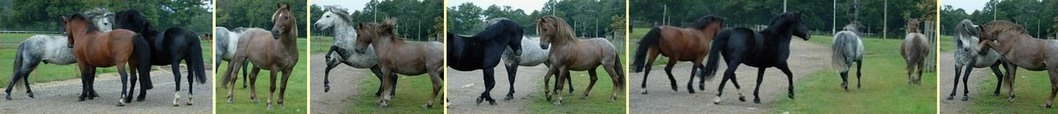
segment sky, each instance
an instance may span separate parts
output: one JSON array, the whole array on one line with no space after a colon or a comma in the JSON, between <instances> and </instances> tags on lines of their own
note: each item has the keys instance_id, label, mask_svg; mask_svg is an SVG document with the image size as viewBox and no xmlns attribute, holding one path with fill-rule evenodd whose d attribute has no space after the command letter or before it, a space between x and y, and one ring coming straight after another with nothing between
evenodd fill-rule
<instances>
[{"instance_id":1,"label":"sky","mask_svg":"<svg viewBox=\"0 0 1058 114\"><path fill-rule=\"evenodd\" d=\"M312 3L309 4L315 4L320 6L337 5L340 7L345 8L349 10L349 12L357 11L363 9L365 6L370 0L312 0Z\"/></svg>"},{"instance_id":2,"label":"sky","mask_svg":"<svg viewBox=\"0 0 1058 114\"><path fill-rule=\"evenodd\" d=\"M967 14L969 14L976 10L982 10L985 6L985 5L989 0L943 0L941 4L943 4L938 8L943 8L944 5L950 5L954 8L956 9L961 8L965 10Z\"/></svg>"},{"instance_id":3,"label":"sky","mask_svg":"<svg viewBox=\"0 0 1058 114\"><path fill-rule=\"evenodd\" d=\"M501 7L504 6L510 6L514 9L521 9L525 11L525 13L530 13L535 10L539 10L543 9L544 5L548 0L448 0L447 3L446 8L451 7L457 6L464 3L471 3L477 6L482 8L483 10L487 8L491 5L496 5Z\"/></svg>"}]
</instances>

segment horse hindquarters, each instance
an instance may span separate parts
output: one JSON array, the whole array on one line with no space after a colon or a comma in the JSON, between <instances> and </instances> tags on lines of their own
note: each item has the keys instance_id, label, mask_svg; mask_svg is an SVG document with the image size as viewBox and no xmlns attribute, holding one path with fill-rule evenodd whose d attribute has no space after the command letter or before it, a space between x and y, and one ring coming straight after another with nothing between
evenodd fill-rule
<instances>
[{"instance_id":1,"label":"horse hindquarters","mask_svg":"<svg viewBox=\"0 0 1058 114\"><path fill-rule=\"evenodd\" d=\"M22 53L27 53L29 47L24 43L19 45L19 49L16 53L14 64L14 70L11 81L8 85L5 91L7 94L4 99L11 100L11 94L12 88L19 87L24 88L30 98L34 98L33 92L30 88L28 81L28 77L31 72L38 66L41 60L33 57L23 57L25 56L29 56Z\"/></svg>"}]
</instances>

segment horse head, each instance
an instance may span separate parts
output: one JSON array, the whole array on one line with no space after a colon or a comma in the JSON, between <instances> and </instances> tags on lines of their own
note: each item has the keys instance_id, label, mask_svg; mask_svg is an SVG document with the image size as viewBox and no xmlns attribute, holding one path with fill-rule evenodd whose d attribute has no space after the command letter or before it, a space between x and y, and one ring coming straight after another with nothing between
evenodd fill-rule
<instances>
[{"instance_id":1,"label":"horse head","mask_svg":"<svg viewBox=\"0 0 1058 114\"><path fill-rule=\"evenodd\" d=\"M350 16L345 9L341 9L334 7L327 7L326 12L322 15L320 17L316 22L314 22L313 26L322 30L330 29L332 27L336 26L336 24L347 24L351 22L352 22L349 16Z\"/></svg>"},{"instance_id":2,"label":"horse head","mask_svg":"<svg viewBox=\"0 0 1058 114\"><path fill-rule=\"evenodd\" d=\"M973 25L972 21L968 19L963 19L960 23L956 25L954 33L955 40L957 48L966 49L972 49L979 50L977 49L981 47L977 47L971 46L977 43L980 38L977 36L979 36L979 32L977 26L978 25ZM975 48L970 48L970 47L974 47Z\"/></svg>"},{"instance_id":3,"label":"horse head","mask_svg":"<svg viewBox=\"0 0 1058 114\"><path fill-rule=\"evenodd\" d=\"M978 26L979 34L979 43L977 44L981 49L978 53L986 53L982 50L985 50L989 48L1001 46L998 40L1002 40L1004 38L1009 38L1000 36L1002 35L1004 36L1014 34L1023 34L1027 31L1020 25L1007 21L1001 20L993 21L989 23L982 25Z\"/></svg>"},{"instance_id":4,"label":"horse head","mask_svg":"<svg viewBox=\"0 0 1058 114\"><path fill-rule=\"evenodd\" d=\"M89 10L82 13L83 14L92 22L94 26L95 26L100 29L99 30L103 32L112 31L113 27L114 17L115 14L106 9L102 8L94 8L96 9Z\"/></svg>"},{"instance_id":5,"label":"horse head","mask_svg":"<svg viewBox=\"0 0 1058 114\"><path fill-rule=\"evenodd\" d=\"M702 32L706 32L708 36L714 36L722 29L725 19L712 15L707 15L697 20L692 26L692 28L699 30Z\"/></svg>"},{"instance_id":6,"label":"horse head","mask_svg":"<svg viewBox=\"0 0 1058 114\"><path fill-rule=\"evenodd\" d=\"M274 39L278 39L281 38L280 36L292 34L296 31L296 24L294 20L295 18L292 13L288 4L284 3L277 3L277 9L272 16L273 26L271 30Z\"/></svg>"},{"instance_id":7,"label":"horse head","mask_svg":"<svg viewBox=\"0 0 1058 114\"><path fill-rule=\"evenodd\" d=\"M786 12L773 19L769 26L775 27L780 30L770 30L773 32L782 32L779 34L791 34L794 36L800 37L804 40L809 40L810 36L808 32L808 29L801 17L799 12L794 11L792 12ZM771 29L771 27L768 28Z\"/></svg>"},{"instance_id":8,"label":"horse head","mask_svg":"<svg viewBox=\"0 0 1058 114\"><path fill-rule=\"evenodd\" d=\"M919 31L918 29L921 23L921 21L919 19L915 18L910 18L912 19L908 19L906 24L906 28L905 28L907 33L918 33Z\"/></svg>"},{"instance_id":9,"label":"horse head","mask_svg":"<svg viewBox=\"0 0 1058 114\"><path fill-rule=\"evenodd\" d=\"M540 37L540 47L543 49L548 49L550 44L554 41L570 39L574 36L570 28L561 18L554 16L546 16L539 18L536 22L537 29L536 30Z\"/></svg>"},{"instance_id":10,"label":"horse head","mask_svg":"<svg viewBox=\"0 0 1058 114\"><path fill-rule=\"evenodd\" d=\"M383 42L383 39L388 38L394 38L390 40L397 40L395 31L393 30L396 23L394 19L387 19L382 23L378 23L374 22L368 23L361 23L356 26L357 39L355 40L354 47L354 51L360 54L366 53L367 46L372 44L376 42Z\"/></svg>"},{"instance_id":11,"label":"horse head","mask_svg":"<svg viewBox=\"0 0 1058 114\"><path fill-rule=\"evenodd\" d=\"M485 32L480 33L475 36L493 36L496 38L488 38L490 39L500 41L510 48L514 53L516 57L521 55L521 40L524 36L524 28L513 21L509 20L505 18L494 19L489 21L490 25L487 27Z\"/></svg>"},{"instance_id":12,"label":"horse head","mask_svg":"<svg viewBox=\"0 0 1058 114\"><path fill-rule=\"evenodd\" d=\"M79 14L73 14L68 16L64 16L62 17L64 29L66 31L65 35L66 35L68 40L67 45L68 48L73 48L74 43L76 38L75 37L75 36L79 37L86 33L90 32L97 31L95 27L96 26L88 26L88 21L84 15L77 13Z\"/></svg>"}]
</instances>

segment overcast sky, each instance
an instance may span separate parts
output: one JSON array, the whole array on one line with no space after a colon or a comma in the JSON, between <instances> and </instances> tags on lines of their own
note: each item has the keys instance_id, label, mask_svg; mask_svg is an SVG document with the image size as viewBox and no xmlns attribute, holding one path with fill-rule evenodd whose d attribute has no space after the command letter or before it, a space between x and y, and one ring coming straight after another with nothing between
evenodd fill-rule
<instances>
[{"instance_id":1,"label":"overcast sky","mask_svg":"<svg viewBox=\"0 0 1058 114\"><path fill-rule=\"evenodd\" d=\"M452 7L460 5L464 3L471 3L477 6L482 8L483 10L487 8L491 5L496 5L501 7L504 6L510 6L514 9L522 9L526 13L530 13L535 10L540 10L544 7L544 3L548 1L545 0L448 0L446 7Z\"/></svg>"},{"instance_id":2,"label":"overcast sky","mask_svg":"<svg viewBox=\"0 0 1058 114\"><path fill-rule=\"evenodd\" d=\"M956 9L961 8L965 10L967 14L969 14L977 10L982 10L985 6L987 2L992 0L944 0L939 8L943 8L944 5L950 5L954 8Z\"/></svg>"}]
</instances>

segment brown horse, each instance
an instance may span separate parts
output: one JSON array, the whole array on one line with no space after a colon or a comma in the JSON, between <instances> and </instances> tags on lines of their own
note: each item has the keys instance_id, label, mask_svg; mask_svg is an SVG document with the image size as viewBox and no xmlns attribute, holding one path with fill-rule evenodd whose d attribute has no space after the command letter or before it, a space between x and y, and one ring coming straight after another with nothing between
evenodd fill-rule
<instances>
[{"instance_id":1,"label":"brown horse","mask_svg":"<svg viewBox=\"0 0 1058 114\"><path fill-rule=\"evenodd\" d=\"M985 49L980 49L978 53L983 53L990 48L1000 53L1007 67L1007 73L1005 81L1009 88L1008 91L1009 96L1008 101L1013 101L1014 96L1013 89L1014 76L1016 76L1017 67L1021 67L1031 71L1048 71L1051 87L1050 96L1042 107L1051 108L1054 101L1055 96L1058 91L1058 40L1048 40L1038 39L1030 36L1022 26L1011 22L999 20L991 22L980 26L980 42L978 45Z\"/></svg>"},{"instance_id":2,"label":"brown horse","mask_svg":"<svg viewBox=\"0 0 1058 114\"><path fill-rule=\"evenodd\" d=\"M429 97L427 102L421 106L424 108L428 108L432 107L433 103L443 84L443 76L444 65L443 61L444 57L444 52L443 44L439 42L411 43L406 42L395 31L396 23L394 19L388 19L381 23L364 23L358 24L356 28L357 36L354 46L356 53L366 53L368 45L372 46L377 57L379 66L383 76L381 87L383 91L378 102L381 107L386 107L393 96L392 92L394 88L390 87L395 85L395 74L410 75L420 75L425 73L429 73L433 86L433 94Z\"/></svg>"},{"instance_id":3,"label":"brown horse","mask_svg":"<svg viewBox=\"0 0 1058 114\"><path fill-rule=\"evenodd\" d=\"M694 63L687 85L688 93L695 93L692 84L696 72L700 69L705 69L702 64L705 57L709 54L710 46L714 36L722 29L724 20L722 18L710 15L701 18L694 24L692 28L682 28L670 26L663 26L655 27L648 32L640 41L632 63L633 72L641 72L645 67L646 71L643 75L643 80L641 84L641 94L647 94L646 81L649 75L651 67L655 59L660 55L670 57L666 65L665 71L668 76L673 91L677 91L678 87L672 73L673 66L680 61L689 61ZM701 78L698 88L704 90L704 84L705 78ZM644 57L647 57L644 62Z\"/></svg>"},{"instance_id":4,"label":"brown horse","mask_svg":"<svg viewBox=\"0 0 1058 114\"><path fill-rule=\"evenodd\" d=\"M299 60L297 45L297 24L294 19L298 19L292 13L288 4L280 3L272 17L274 25L271 32L258 28L252 28L245 30L239 39L236 53L232 59L224 76L223 85L231 84L227 98L229 103L233 102L234 81L236 81L239 70L247 60L254 65L250 74L250 84L251 98L254 102L258 102L255 85L257 75L261 69L269 70L270 78L270 86L269 97L267 101L268 109L272 109L272 101L276 86L277 74L282 73L280 89L278 95L277 104L283 105L287 83L292 71Z\"/></svg>"},{"instance_id":5,"label":"brown horse","mask_svg":"<svg viewBox=\"0 0 1058 114\"><path fill-rule=\"evenodd\" d=\"M907 34L901 46L901 54L907 64L906 68L909 80L908 84L920 84L921 82L922 73L924 69L926 56L930 53L928 41L926 36L918 32L918 26L920 22L918 19L910 19L907 24ZM917 78L913 77L917 71L918 76Z\"/></svg>"},{"instance_id":6,"label":"brown horse","mask_svg":"<svg viewBox=\"0 0 1058 114\"><path fill-rule=\"evenodd\" d=\"M619 92L623 89L624 83L624 75L622 70L617 49L607 40L603 38L579 39L576 38L570 26L561 18L554 16L545 16L540 18L536 21L537 31L540 36L540 45L542 49L548 49L549 45L554 48L550 49L549 56L550 67L548 72L545 76L545 93L547 96L547 100L550 100L552 95L547 89L551 73L558 73L556 82L554 95L558 96L554 104L561 105L562 96L560 91L563 87L562 83L566 81L564 76L568 76L569 70L582 71L588 71L591 80L584 94L581 98L586 98L597 80L596 70L595 69L601 65L611 78L613 85L613 89L609 100L614 103Z\"/></svg>"},{"instance_id":7,"label":"brown horse","mask_svg":"<svg viewBox=\"0 0 1058 114\"><path fill-rule=\"evenodd\" d=\"M133 92L137 79L146 79L140 83L145 85L141 88L141 97L150 88L149 84L150 68L150 47L146 40L138 34L129 30L123 29L117 29L107 32L102 32L94 26L93 27L83 14L74 14L66 18L66 16L62 17L64 26L69 43L67 47L71 47L81 72L82 84L82 92L78 101L82 101L86 98L91 99L97 96L93 86L96 68L101 67L116 67L121 76L122 86L122 91L118 106L123 106L131 101ZM139 75L134 74L139 70ZM128 73L129 69L133 72ZM132 79L131 83L127 82Z\"/></svg>"}]
</instances>

